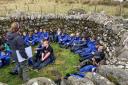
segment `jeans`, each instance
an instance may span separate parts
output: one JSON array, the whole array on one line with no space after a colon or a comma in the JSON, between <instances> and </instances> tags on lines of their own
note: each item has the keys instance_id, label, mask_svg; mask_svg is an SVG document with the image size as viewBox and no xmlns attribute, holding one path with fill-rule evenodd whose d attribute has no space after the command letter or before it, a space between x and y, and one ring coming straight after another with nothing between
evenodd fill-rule
<instances>
[{"instance_id":1,"label":"jeans","mask_svg":"<svg viewBox=\"0 0 128 85\"><path fill-rule=\"evenodd\" d=\"M41 70L39 69L43 68L49 64L53 63L55 60L55 58L51 57L49 58L47 58L47 59L43 61L39 61L34 64L34 69L36 69Z\"/></svg>"}]
</instances>

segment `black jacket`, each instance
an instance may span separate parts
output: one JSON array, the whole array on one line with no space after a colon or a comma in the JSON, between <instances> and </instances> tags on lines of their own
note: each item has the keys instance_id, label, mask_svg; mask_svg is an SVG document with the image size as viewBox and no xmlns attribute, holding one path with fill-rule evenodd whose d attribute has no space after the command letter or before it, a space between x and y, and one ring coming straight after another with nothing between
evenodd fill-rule
<instances>
[{"instance_id":1,"label":"black jacket","mask_svg":"<svg viewBox=\"0 0 128 85\"><path fill-rule=\"evenodd\" d=\"M19 50L19 54L20 53L22 57L27 59L28 57L25 51L25 43L22 37L22 36L17 33L8 32L7 35L7 41L13 51Z\"/></svg>"}]
</instances>

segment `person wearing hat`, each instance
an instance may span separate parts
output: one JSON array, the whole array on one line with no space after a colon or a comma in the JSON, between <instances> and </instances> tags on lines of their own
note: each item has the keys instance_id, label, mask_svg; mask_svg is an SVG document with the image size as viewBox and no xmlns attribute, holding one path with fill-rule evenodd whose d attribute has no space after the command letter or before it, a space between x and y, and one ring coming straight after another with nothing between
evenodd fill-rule
<instances>
[{"instance_id":1,"label":"person wearing hat","mask_svg":"<svg viewBox=\"0 0 128 85\"><path fill-rule=\"evenodd\" d=\"M10 73L14 75L18 74L23 80L24 82L25 80L25 82L29 80L28 71L27 65L28 67L27 60L28 57L25 51L25 43L22 37L19 33L20 29L19 23L17 22L13 22L11 25L11 27L9 31L9 33L8 31L6 35L7 39L7 43L8 41L10 48L11 46L12 53L11 57L13 58L14 61L15 59L16 65ZM25 59L24 61L20 62L19 63L18 57L16 53L17 49L18 50L20 55L21 55L21 57Z\"/></svg>"}]
</instances>

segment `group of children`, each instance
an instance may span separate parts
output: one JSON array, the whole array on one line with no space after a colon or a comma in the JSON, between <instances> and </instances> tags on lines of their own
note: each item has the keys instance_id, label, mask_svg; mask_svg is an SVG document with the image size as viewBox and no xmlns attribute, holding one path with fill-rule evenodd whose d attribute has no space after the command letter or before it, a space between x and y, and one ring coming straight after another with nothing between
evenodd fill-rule
<instances>
[{"instance_id":1,"label":"group of children","mask_svg":"<svg viewBox=\"0 0 128 85\"><path fill-rule=\"evenodd\" d=\"M67 48L68 48L74 53L79 55L80 57L80 63L79 67L78 72L71 74L66 75L65 78L69 78L67 77L72 76L79 78L81 78L85 77L85 73L88 72L93 72L95 73L97 67L101 64L105 64L105 59L104 46L100 43L98 38L94 35L88 36L85 32L84 36L81 37L79 32L76 32L76 34L70 34L70 35L65 33L59 29L57 32L56 38L57 36L57 42L59 43L60 47Z\"/></svg>"},{"instance_id":2,"label":"group of children","mask_svg":"<svg viewBox=\"0 0 128 85\"><path fill-rule=\"evenodd\" d=\"M36 68L36 67L40 69L41 67L45 67L43 66L38 65L39 63L40 60L40 63L42 58L41 54L43 49L43 45L42 40L46 40L56 42L60 45L61 48L67 48L69 49L76 54L79 54L80 56L80 69L78 70L85 69L81 71L97 71L95 70L97 66L99 66L101 61L104 60L105 60L104 46L101 44L100 44L98 39L95 35L87 36L86 33L83 35L86 35L81 37L81 36L80 32L76 32L75 34L73 33L69 34L65 32L60 29L59 29L56 31L55 32L51 31L46 31L46 29L42 30L43 29L39 29L39 31L35 30L34 30L32 34L32 32L28 32L27 35L24 31L23 36L23 37L26 43L26 45L35 45L36 43L40 43L38 47L36 49L36 53L35 57L36 56L34 61L37 62L38 62L38 64L37 64L33 67ZM93 70L90 70L91 69Z\"/></svg>"},{"instance_id":3,"label":"group of children","mask_svg":"<svg viewBox=\"0 0 128 85\"><path fill-rule=\"evenodd\" d=\"M26 46L28 46L33 45L31 46L35 45L35 44L40 42L41 40L46 39L48 40L49 36L49 33L44 29L45 30L40 29L38 32L35 28L34 33L33 31L25 32L22 33L24 41L25 41Z\"/></svg>"},{"instance_id":4,"label":"group of children","mask_svg":"<svg viewBox=\"0 0 128 85\"><path fill-rule=\"evenodd\" d=\"M95 72L97 67L98 66L99 66L102 61L105 60L104 46L101 44L100 44L98 39L95 35L87 36L85 32L84 34L85 35L81 37L81 33L79 32L69 34L65 32L60 29L59 29L56 31L50 31L52 30L47 31L46 29L38 29L40 30L35 29L34 31L24 32L20 33L22 36L27 47L28 46L33 46L37 44L39 44L37 48L35 48L35 54L32 60L30 60L32 63L33 69L37 69L39 70L49 64L54 62L55 60L55 58L52 47L51 47L49 42L55 42L59 44L61 48L64 48L69 49L74 53L80 55L80 64L78 72L71 74L66 75L65 78L67 78L70 76L74 76L78 78L82 78L85 76L84 72ZM0 48L0 67L1 67L10 63L10 55L11 51L6 43L1 43Z\"/></svg>"}]
</instances>

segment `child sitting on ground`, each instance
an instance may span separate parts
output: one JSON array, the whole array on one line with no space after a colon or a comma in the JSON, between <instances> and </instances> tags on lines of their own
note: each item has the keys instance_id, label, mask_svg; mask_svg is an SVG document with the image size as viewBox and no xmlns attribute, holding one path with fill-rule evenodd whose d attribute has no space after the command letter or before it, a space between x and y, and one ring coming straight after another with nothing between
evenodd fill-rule
<instances>
[{"instance_id":1,"label":"child sitting on ground","mask_svg":"<svg viewBox=\"0 0 128 85\"><path fill-rule=\"evenodd\" d=\"M0 67L2 67L6 65L9 65L10 63L10 53L8 53L8 52L5 48L3 44L1 45L0 46Z\"/></svg>"},{"instance_id":2,"label":"child sitting on ground","mask_svg":"<svg viewBox=\"0 0 128 85\"><path fill-rule=\"evenodd\" d=\"M34 69L36 69L41 70L39 69L43 68L49 64L53 63L55 61L54 52L53 54L53 49L50 45L48 40L44 40L42 45L43 45L44 48L43 49L41 55L41 60L36 63L35 62Z\"/></svg>"}]
</instances>

